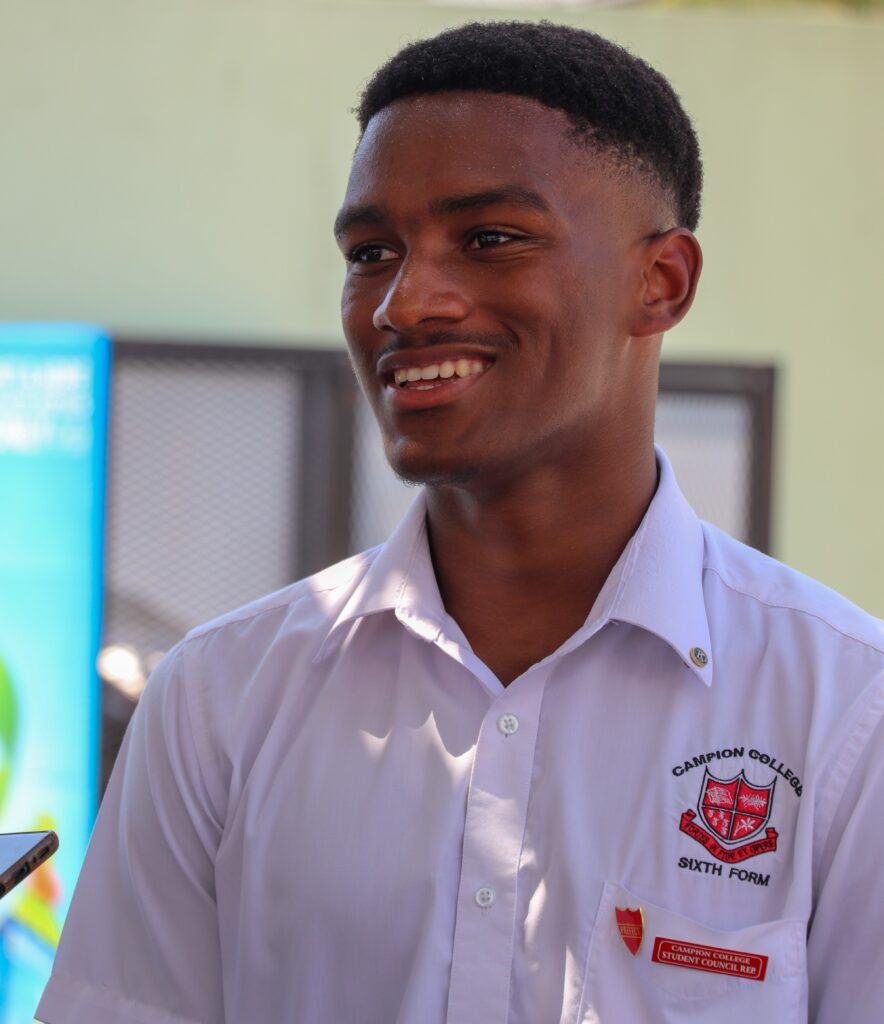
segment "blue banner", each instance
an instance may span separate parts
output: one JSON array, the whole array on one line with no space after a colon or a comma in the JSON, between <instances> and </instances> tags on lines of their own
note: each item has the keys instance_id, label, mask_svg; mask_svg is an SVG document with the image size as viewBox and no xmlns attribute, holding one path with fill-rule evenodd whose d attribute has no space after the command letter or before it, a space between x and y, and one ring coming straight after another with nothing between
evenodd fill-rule
<instances>
[{"instance_id":1,"label":"blue banner","mask_svg":"<svg viewBox=\"0 0 884 1024\"><path fill-rule=\"evenodd\" d=\"M110 346L108 338L95 328L72 325L0 324L0 832L54 829L60 835L60 852L0 902L0 1024L24 1024L31 1019L46 981L97 809L100 741L100 686L95 667L100 635L105 464Z\"/></svg>"}]
</instances>

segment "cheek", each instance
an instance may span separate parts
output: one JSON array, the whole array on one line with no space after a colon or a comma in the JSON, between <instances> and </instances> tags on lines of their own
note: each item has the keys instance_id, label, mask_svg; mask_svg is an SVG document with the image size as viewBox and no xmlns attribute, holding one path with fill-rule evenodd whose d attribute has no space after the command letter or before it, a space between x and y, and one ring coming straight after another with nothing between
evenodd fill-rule
<instances>
[{"instance_id":1,"label":"cheek","mask_svg":"<svg viewBox=\"0 0 884 1024\"><path fill-rule=\"evenodd\" d=\"M364 334L366 327L372 327L370 312L366 321L366 305L364 288L357 288L347 279L343 287L341 298L341 315L344 332L347 338Z\"/></svg>"},{"instance_id":2,"label":"cheek","mask_svg":"<svg viewBox=\"0 0 884 1024\"><path fill-rule=\"evenodd\" d=\"M349 349L354 367L364 385L366 376L373 363L374 352L382 340L380 333L373 327L373 315L375 306L362 288L356 288L345 284L342 294L341 305L341 318L344 335Z\"/></svg>"},{"instance_id":3,"label":"cheek","mask_svg":"<svg viewBox=\"0 0 884 1024\"><path fill-rule=\"evenodd\" d=\"M544 326L547 331L562 337L567 342L575 339L598 323L606 304L607 282L591 262L580 259L571 247L545 263L540 273L515 301L523 305L535 326Z\"/></svg>"}]
</instances>

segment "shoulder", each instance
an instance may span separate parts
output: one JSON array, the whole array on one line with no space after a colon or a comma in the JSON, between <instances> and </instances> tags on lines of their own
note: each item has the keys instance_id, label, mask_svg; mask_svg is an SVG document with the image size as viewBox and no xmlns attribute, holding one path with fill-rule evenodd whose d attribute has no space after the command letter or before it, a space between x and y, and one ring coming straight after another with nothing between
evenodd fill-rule
<instances>
[{"instance_id":1,"label":"shoulder","mask_svg":"<svg viewBox=\"0 0 884 1024\"><path fill-rule=\"evenodd\" d=\"M814 634L822 641L827 640L842 651L855 647L864 649L871 662L884 669L884 622L865 611L832 589L792 568L741 543L710 524L703 521L704 543L704 574L707 591L717 589L730 604L749 606L756 617L772 625L781 624L792 636Z\"/></svg>"},{"instance_id":2,"label":"shoulder","mask_svg":"<svg viewBox=\"0 0 884 1024\"><path fill-rule=\"evenodd\" d=\"M884 721L884 624L836 592L801 573L742 544L705 522L704 592L718 665L725 686L732 682L739 698L759 709L766 731L799 763L804 761L803 773L817 792L816 803L820 813L818 835L825 834L849 781L871 759L883 760L884 751L875 740Z\"/></svg>"},{"instance_id":3,"label":"shoulder","mask_svg":"<svg viewBox=\"0 0 884 1024\"><path fill-rule=\"evenodd\" d=\"M757 702L764 695L768 712L780 722L780 728L803 729L821 762L847 744L857 748L868 740L884 707L884 624L835 591L793 569L746 546L704 522L704 595L721 681L739 678Z\"/></svg>"},{"instance_id":4,"label":"shoulder","mask_svg":"<svg viewBox=\"0 0 884 1024\"><path fill-rule=\"evenodd\" d=\"M284 588L249 602L190 630L182 642L182 648L203 648L212 647L237 648L245 642L252 643L261 638L281 638L280 629L283 625L294 634L302 644L310 645L311 638L319 645L351 595L370 567L381 547L376 547L353 556Z\"/></svg>"},{"instance_id":5,"label":"shoulder","mask_svg":"<svg viewBox=\"0 0 884 1024\"><path fill-rule=\"evenodd\" d=\"M144 694L182 687L194 709L193 715L205 723L215 722L220 730L236 722L247 706L251 714L263 707L271 713L284 691L305 676L306 670L346 603L366 573L380 549L375 548L349 558L318 573L241 606L190 630L183 639L168 653L153 674Z\"/></svg>"},{"instance_id":6,"label":"shoulder","mask_svg":"<svg viewBox=\"0 0 884 1024\"><path fill-rule=\"evenodd\" d=\"M152 736L182 746L192 744L198 752L202 773L222 820L230 796L232 779L246 777L259 748L286 708L290 718L299 718L318 676L311 662L341 611L371 565L379 549L372 549L242 606L190 630L154 670L140 703L139 720Z\"/></svg>"}]
</instances>

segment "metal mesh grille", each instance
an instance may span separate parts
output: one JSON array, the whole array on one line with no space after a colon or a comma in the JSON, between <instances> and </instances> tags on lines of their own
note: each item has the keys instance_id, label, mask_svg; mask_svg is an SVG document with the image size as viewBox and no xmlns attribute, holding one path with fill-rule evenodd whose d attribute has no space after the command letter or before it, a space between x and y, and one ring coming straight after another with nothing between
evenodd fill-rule
<instances>
[{"instance_id":1,"label":"metal mesh grille","mask_svg":"<svg viewBox=\"0 0 884 1024\"><path fill-rule=\"evenodd\" d=\"M189 628L291 581L296 561L293 511L299 504L298 483L300 380L283 367L241 360L220 362L139 358L117 362L113 379L106 572L105 643L128 644L145 656L170 648Z\"/></svg>"},{"instance_id":2,"label":"metal mesh grille","mask_svg":"<svg viewBox=\"0 0 884 1024\"><path fill-rule=\"evenodd\" d=\"M403 482L395 476L386 460L378 426L368 403L360 393L356 406L354 432L354 451L351 516L351 546L354 552L367 549L384 541L391 533L418 492L418 488Z\"/></svg>"},{"instance_id":3,"label":"metal mesh grille","mask_svg":"<svg viewBox=\"0 0 884 1024\"><path fill-rule=\"evenodd\" d=\"M752 405L747 398L736 395L661 393L657 406L656 438L672 462L680 487L699 515L744 541L749 542L752 438ZM398 480L386 464L378 430L367 402L361 397L357 408L353 476L352 546L355 551L380 543L389 535L416 494L416 489Z\"/></svg>"}]
</instances>

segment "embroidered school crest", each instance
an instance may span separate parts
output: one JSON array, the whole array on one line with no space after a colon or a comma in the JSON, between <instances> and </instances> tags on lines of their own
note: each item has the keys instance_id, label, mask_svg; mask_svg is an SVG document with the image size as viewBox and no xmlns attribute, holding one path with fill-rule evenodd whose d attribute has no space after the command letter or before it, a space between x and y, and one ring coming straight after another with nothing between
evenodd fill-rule
<instances>
[{"instance_id":1,"label":"embroidered school crest","mask_svg":"<svg viewBox=\"0 0 884 1024\"><path fill-rule=\"evenodd\" d=\"M755 786L749 783L743 771L729 780L720 779L712 775L707 768L704 772L697 809L701 818L696 822L697 814L691 809L681 815L680 830L701 844L715 857L728 863L737 863L762 853L775 851L778 834L774 828L766 828L764 838L760 834L767 825L771 814L776 777L766 786Z\"/></svg>"}]
</instances>

